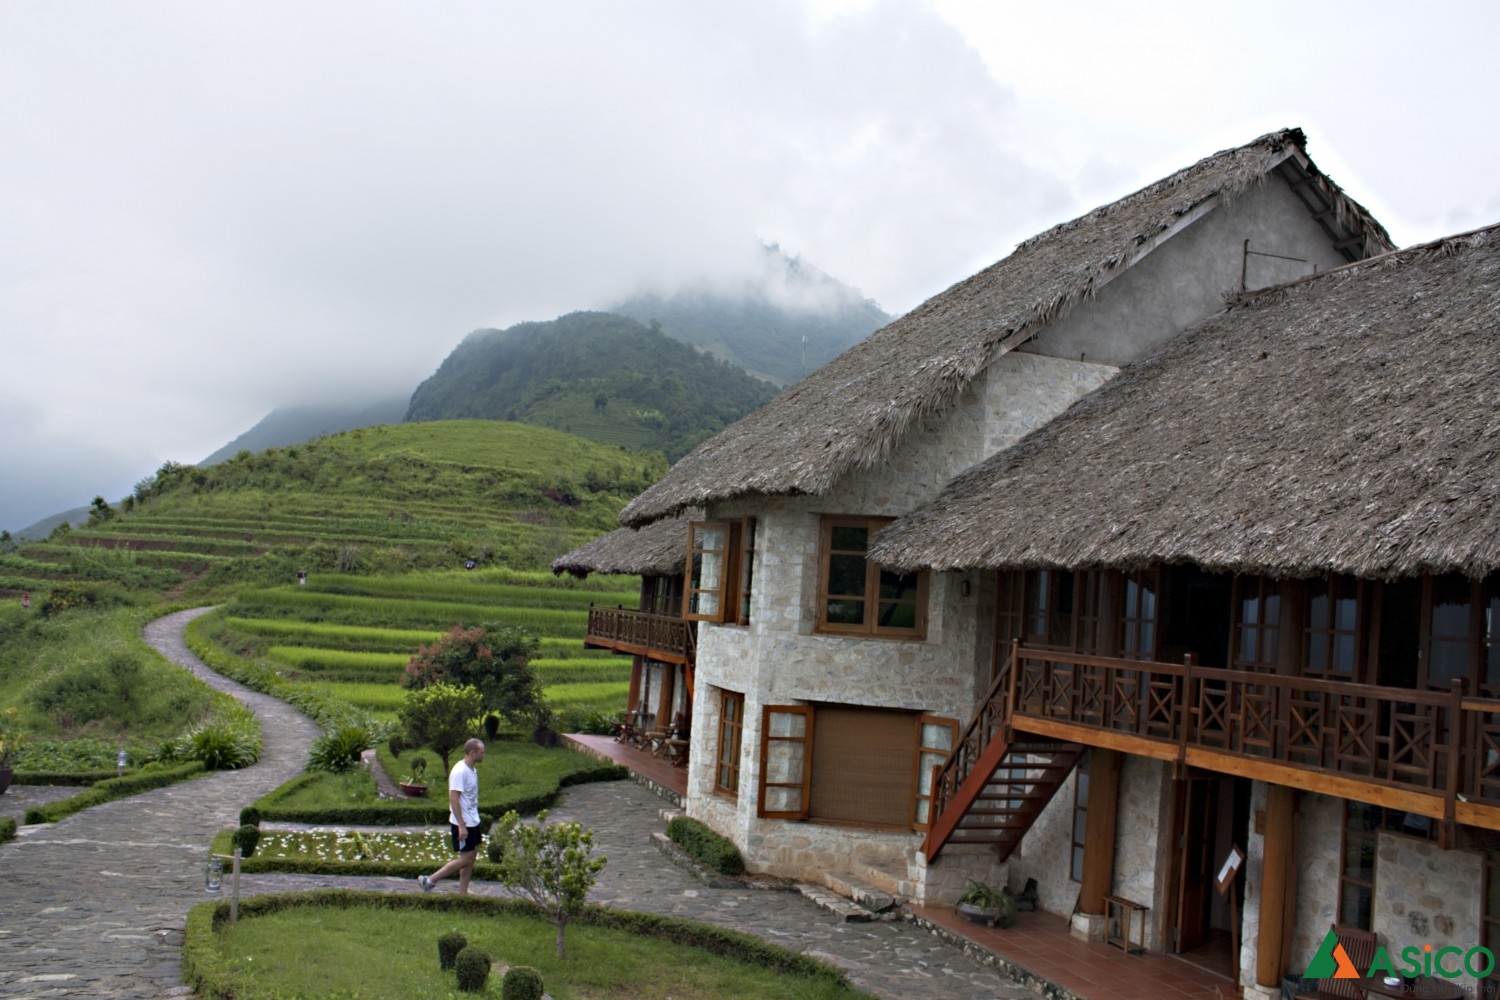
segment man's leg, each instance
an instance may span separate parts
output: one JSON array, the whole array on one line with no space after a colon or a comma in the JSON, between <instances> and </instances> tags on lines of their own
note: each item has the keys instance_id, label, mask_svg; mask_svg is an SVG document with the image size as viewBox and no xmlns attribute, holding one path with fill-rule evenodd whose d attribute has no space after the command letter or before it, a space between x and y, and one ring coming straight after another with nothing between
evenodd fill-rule
<instances>
[{"instance_id":1,"label":"man's leg","mask_svg":"<svg viewBox=\"0 0 1500 1000\"><path fill-rule=\"evenodd\" d=\"M477 854L477 850L464 853L457 859L460 865L459 870L459 894L467 894L471 875Z\"/></svg>"}]
</instances>

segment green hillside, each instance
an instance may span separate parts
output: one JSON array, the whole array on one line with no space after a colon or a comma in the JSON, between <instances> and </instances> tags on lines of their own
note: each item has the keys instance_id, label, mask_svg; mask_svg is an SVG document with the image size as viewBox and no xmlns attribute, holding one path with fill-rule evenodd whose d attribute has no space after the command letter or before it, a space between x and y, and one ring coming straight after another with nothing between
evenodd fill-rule
<instances>
[{"instance_id":1,"label":"green hillside","mask_svg":"<svg viewBox=\"0 0 1500 1000\"><path fill-rule=\"evenodd\" d=\"M95 736L109 753L117 733L138 750L202 718L208 707L206 689L173 687L177 672L154 660L138 641L143 609L169 602L229 602L214 633L225 654L249 659L293 682L389 718L403 696L397 682L406 658L454 624L524 625L543 639L538 671L550 702L563 718L624 707L630 662L581 648L589 603L632 603L639 581L604 578L586 581L554 577L546 568L554 557L616 527L616 511L667 468L660 454L631 452L541 427L493 421L455 421L373 427L252 456L248 452L209 468L167 464L120 504L97 503L86 525L0 552L0 708L17 704L33 734L62 741ZM147 705L133 705L119 693L127 683L149 694Z\"/></svg>"},{"instance_id":2,"label":"green hillside","mask_svg":"<svg viewBox=\"0 0 1500 1000\"><path fill-rule=\"evenodd\" d=\"M536 424L627 448L660 450L673 460L736 419L769 401L775 387L635 320L607 313L577 312L546 323L522 323L505 330L482 330L471 333L414 393L406 419L410 422L476 418Z\"/></svg>"}]
</instances>

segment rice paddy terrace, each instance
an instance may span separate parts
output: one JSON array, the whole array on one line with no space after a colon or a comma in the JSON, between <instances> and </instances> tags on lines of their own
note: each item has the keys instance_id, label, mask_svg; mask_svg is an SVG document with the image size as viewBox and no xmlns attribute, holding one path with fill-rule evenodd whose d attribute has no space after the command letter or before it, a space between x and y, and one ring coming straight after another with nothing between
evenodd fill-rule
<instances>
[{"instance_id":1,"label":"rice paddy terrace","mask_svg":"<svg viewBox=\"0 0 1500 1000\"><path fill-rule=\"evenodd\" d=\"M399 677L410 654L454 625L524 625L543 639L538 669L556 711L618 710L625 702L629 662L581 647L589 602L633 605L638 580L556 578L544 568L554 557L616 527L615 512L666 469L664 459L538 427L498 421L446 421L367 428L201 468L169 464L95 522L0 555L0 597L15 598L25 591L39 608L55 593L88 603L213 601L226 604L213 625L215 640L238 653L268 660L289 680L326 686L346 700L384 714L400 705Z\"/></svg>"}]
</instances>

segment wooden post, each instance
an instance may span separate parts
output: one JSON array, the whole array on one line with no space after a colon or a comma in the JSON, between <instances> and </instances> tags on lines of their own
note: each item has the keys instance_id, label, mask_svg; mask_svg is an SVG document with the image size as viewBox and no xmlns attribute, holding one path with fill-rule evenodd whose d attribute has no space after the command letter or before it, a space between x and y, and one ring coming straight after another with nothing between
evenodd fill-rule
<instances>
[{"instance_id":1,"label":"wooden post","mask_svg":"<svg viewBox=\"0 0 1500 1000\"><path fill-rule=\"evenodd\" d=\"M1122 753L1095 747L1090 750L1088 799L1086 804L1087 816L1084 849L1084 863L1078 907L1085 914L1100 915L1105 913L1104 897L1112 893L1116 832L1118 792Z\"/></svg>"},{"instance_id":2,"label":"wooden post","mask_svg":"<svg viewBox=\"0 0 1500 1000\"><path fill-rule=\"evenodd\" d=\"M242 851L240 847L236 846L233 852L232 865L230 913L230 923L237 922Z\"/></svg>"},{"instance_id":3,"label":"wooden post","mask_svg":"<svg viewBox=\"0 0 1500 1000\"><path fill-rule=\"evenodd\" d=\"M1294 823L1294 790L1286 786L1272 784L1267 787L1260 896L1260 917L1255 968L1257 984L1268 987L1279 986L1288 966L1283 944L1286 938L1283 925L1295 862Z\"/></svg>"}]
</instances>

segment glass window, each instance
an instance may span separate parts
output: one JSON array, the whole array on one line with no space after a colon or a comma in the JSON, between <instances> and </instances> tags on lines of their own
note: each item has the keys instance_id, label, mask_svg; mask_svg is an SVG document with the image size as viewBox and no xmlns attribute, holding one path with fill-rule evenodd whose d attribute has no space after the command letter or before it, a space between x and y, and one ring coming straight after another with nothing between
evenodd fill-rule
<instances>
[{"instance_id":1,"label":"glass window","mask_svg":"<svg viewBox=\"0 0 1500 1000\"><path fill-rule=\"evenodd\" d=\"M819 612L818 631L916 638L922 638L925 632L926 592L927 575L923 573L901 574L884 569L866 558L870 535L888 522L884 519L864 518L825 518L822 527L822 556L818 600Z\"/></svg>"},{"instance_id":2,"label":"glass window","mask_svg":"<svg viewBox=\"0 0 1500 1000\"><path fill-rule=\"evenodd\" d=\"M742 739L743 695L735 692L721 691L718 754L716 765L715 790L732 798L737 797L739 782Z\"/></svg>"},{"instance_id":3,"label":"glass window","mask_svg":"<svg viewBox=\"0 0 1500 1000\"><path fill-rule=\"evenodd\" d=\"M919 720L919 737L916 758L916 791L914 799L913 824L916 828L924 829L929 825L933 772L934 768L942 765L947 759L955 744L958 724L956 720L923 715Z\"/></svg>"}]
</instances>

